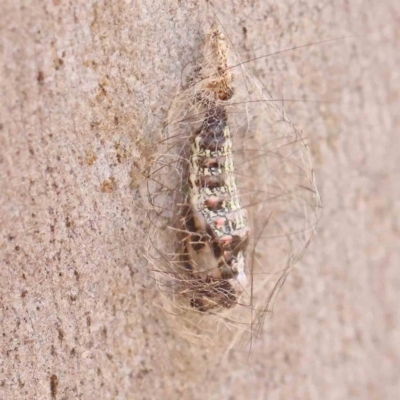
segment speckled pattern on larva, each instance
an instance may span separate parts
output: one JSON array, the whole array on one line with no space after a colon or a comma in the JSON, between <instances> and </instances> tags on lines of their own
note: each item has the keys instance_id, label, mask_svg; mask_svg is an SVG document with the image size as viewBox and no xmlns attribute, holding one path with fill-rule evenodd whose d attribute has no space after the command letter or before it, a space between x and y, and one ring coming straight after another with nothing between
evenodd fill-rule
<instances>
[{"instance_id":1,"label":"speckled pattern on larva","mask_svg":"<svg viewBox=\"0 0 400 400\"><path fill-rule=\"evenodd\" d=\"M222 238L226 235L236 235L241 236L247 222L246 220L247 214L245 209L241 208L234 173L234 166L232 154L232 145L229 128L226 121L225 110L221 108L213 108L209 112L200 131L195 138L192 145L190 160L190 198L191 206L200 211L206 221L212 228L218 238ZM220 126L216 128L214 123L216 119Z\"/></svg>"},{"instance_id":2,"label":"speckled pattern on larva","mask_svg":"<svg viewBox=\"0 0 400 400\"><path fill-rule=\"evenodd\" d=\"M232 150L232 142L226 108L233 93L233 76L227 65L225 36L214 26L210 32L206 41L204 54L209 54L209 64L199 70L200 88L195 99L205 111L205 116L201 126L193 135L188 165L189 191L188 196L190 208L189 218L191 222L186 241L193 276L200 276L213 285L224 283L231 300L227 302L223 297L218 301L213 300L213 293L203 294L201 302L197 299L194 303L197 307L204 310L218 306L230 307L240 291L240 285L245 281L245 252L248 242L247 212L241 206L236 183ZM210 257L210 247L213 253ZM204 270L208 271L199 275Z\"/></svg>"}]
</instances>

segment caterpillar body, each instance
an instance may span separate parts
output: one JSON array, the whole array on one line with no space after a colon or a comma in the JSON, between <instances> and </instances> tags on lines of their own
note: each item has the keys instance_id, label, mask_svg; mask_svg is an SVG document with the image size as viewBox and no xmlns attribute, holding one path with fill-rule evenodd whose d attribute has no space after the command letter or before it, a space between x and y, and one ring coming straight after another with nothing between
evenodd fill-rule
<instances>
[{"instance_id":1,"label":"caterpillar body","mask_svg":"<svg viewBox=\"0 0 400 400\"><path fill-rule=\"evenodd\" d=\"M224 310L234 310L239 303L246 312L235 315L235 319L254 325L257 321L261 322L270 303L291 268L302 255L315 230L320 204L307 145L299 132L261 84L247 72L230 48L227 38L215 23L207 35L198 62L189 68L184 87L173 101L162 141L161 152L149 177L149 197L153 211L154 230L149 247L149 257L154 265L160 287L170 301L184 311L194 310L215 314Z\"/></svg>"},{"instance_id":2,"label":"caterpillar body","mask_svg":"<svg viewBox=\"0 0 400 400\"><path fill-rule=\"evenodd\" d=\"M245 281L245 253L248 243L249 229L247 225L247 211L241 207L234 171L234 164L232 152L232 141L225 104L233 95L233 74L227 71L226 39L214 24L205 43L206 48L204 53L212 64L197 71L193 79L199 79L200 88L196 93L196 101L204 110L205 117L200 128L194 133L189 156L188 193L189 209L184 218L187 232L186 247L187 260L192 277L200 281L203 287L198 293L193 293L191 304L202 311L220 306L229 308L234 305Z\"/></svg>"}]
</instances>

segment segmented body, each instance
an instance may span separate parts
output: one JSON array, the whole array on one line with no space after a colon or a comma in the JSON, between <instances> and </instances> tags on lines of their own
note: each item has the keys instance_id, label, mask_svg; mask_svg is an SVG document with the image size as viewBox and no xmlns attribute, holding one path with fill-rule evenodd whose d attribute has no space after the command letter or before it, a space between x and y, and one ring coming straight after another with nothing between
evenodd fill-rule
<instances>
[{"instance_id":1,"label":"segmented body","mask_svg":"<svg viewBox=\"0 0 400 400\"><path fill-rule=\"evenodd\" d=\"M230 307L235 303L245 281L245 253L248 242L247 212L241 206L236 183L232 150L232 143L226 107L233 94L233 75L228 71L225 36L214 26L205 43L205 52L208 62L197 74L198 85L195 100L203 110L205 117L200 128L193 135L188 165L189 201L189 212L186 218L186 229L188 233L186 239L187 260L193 277L200 280L204 286L200 293L194 293L192 304L203 311L217 306Z\"/></svg>"},{"instance_id":2,"label":"segmented body","mask_svg":"<svg viewBox=\"0 0 400 400\"><path fill-rule=\"evenodd\" d=\"M159 288L163 291L166 307L172 313L182 315L190 305L200 311L211 311L224 319L232 317L241 323L254 325L254 319L262 323L264 315L290 270L301 257L314 234L319 215L320 204L307 144L281 108L260 81L253 77L230 48L219 28L213 26L207 36L199 58L190 66L185 85L181 87L170 107L166 128L161 137L160 155L155 162L148 180L149 196L153 209L153 231L150 238L149 256L156 272ZM243 307L232 307L239 304Z\"/></svg>"}]
</instances>

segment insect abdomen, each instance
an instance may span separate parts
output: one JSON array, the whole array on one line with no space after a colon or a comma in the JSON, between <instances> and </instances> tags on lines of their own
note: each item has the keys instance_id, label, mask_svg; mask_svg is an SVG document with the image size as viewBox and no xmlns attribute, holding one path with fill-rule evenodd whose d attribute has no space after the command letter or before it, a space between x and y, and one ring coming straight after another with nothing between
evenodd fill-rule
<instances>
[{"instance_id":1,"label":"insect abdomen","mask_svg":"<svg viewBox=\"0 0 400 400\"><path fill-rule=\"evenodd\" d=\"M246 226L246 210L241 208L235 179L232 152L232 143L226 117L226 110L222 107L216 107L209 110L201 128L196 134L194 138L190 160L190 173L189 177L191 206L200 212L213 231L216 237L220 239L227 235L233 236L237 235L242 236L242 231Z\"/></svg>"},{"instance_id":2,"label":"insect abdomen","mask_svg":"<svg viewBox=\"0 0 400 400\"><path fill-rule=\"evenodd\" d=\"M189 252L192 251L192 257L198 269L202 270L206 269L206 273L199 276L210 282L207 286L220 286L222 281L229 290L225 289L230 300L224 302L216 297L221 297L220 293L211 296L212 291L208 290L208 306L196 300L195 304L201 304L201 308L211 308L217 305L230 307L236 298L235 291L229 279L237 279L238 275L243 282L244 275L244 253L248 240L247 215L246 210L241 207L234 173L234 167L232 153L232 145L225 107L220 106L209 107L201 128L194 135L191 151L189 169L189 194L191 213L194 219L194 224L197 234L189 236ZM198 241L194 244L193 237L199 238L198 232L203 232L203 241L211 243L209 247L199 245ZM210 256L210 248L213 254Z\"/></svg>"}]
</instances>

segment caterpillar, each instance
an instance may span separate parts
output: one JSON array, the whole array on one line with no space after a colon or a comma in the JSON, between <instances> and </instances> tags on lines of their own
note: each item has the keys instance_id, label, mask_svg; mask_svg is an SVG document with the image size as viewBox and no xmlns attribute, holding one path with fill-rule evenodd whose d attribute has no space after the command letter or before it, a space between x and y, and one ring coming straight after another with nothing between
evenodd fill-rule
<instances>
[{"instance_id":1,"label":"caterpillar","mask_svg":"<svg viewBox=\"0 0 400 400\"><path fill-rule=\"evenodd\" d=\"M226 38L214 24L205 42L204 56L210 63L197 71L195 79L199 79L199 89L195 95L195 99L203 109L205 116L200 128L194 133L189 156L188 197L189 207L183 219L188 233L185 239L186 249L185 254L191 276L200 282L203 287L198 293L194 293L191 304L202 311L219 306L228 308L234 305L242 286L245 282L245 253L248 243L249 229L247 225L247 211L241 207L236 182L232 152L232 143L225 104L233 95L234 91L232 86L233 74L227 69Z\"/></svg>"},{"instance_id":2,"label":"caterpillar","mask_svg":"<svg viewBox=\"0 0 400 400\"><path fill-rule=\"evenodd\" d=\"M161 152L153 167L148 180L149 199L153 208L154 233L150 242L150 257L157 273L161 289L172 302L179 303L182 309L213 313L240 308L248 314L239 318L254 326L255 320L261 322L270 302L290 270L304 252L315 230L320 202L306 142L278 104L268 94L263 86L247 71L231 49L226 36L218 25L214 23L206 36L200 56L195 64L188 67L183 87L172 103L164 136L161 141Z\"/></svg>"}]
</instances>

